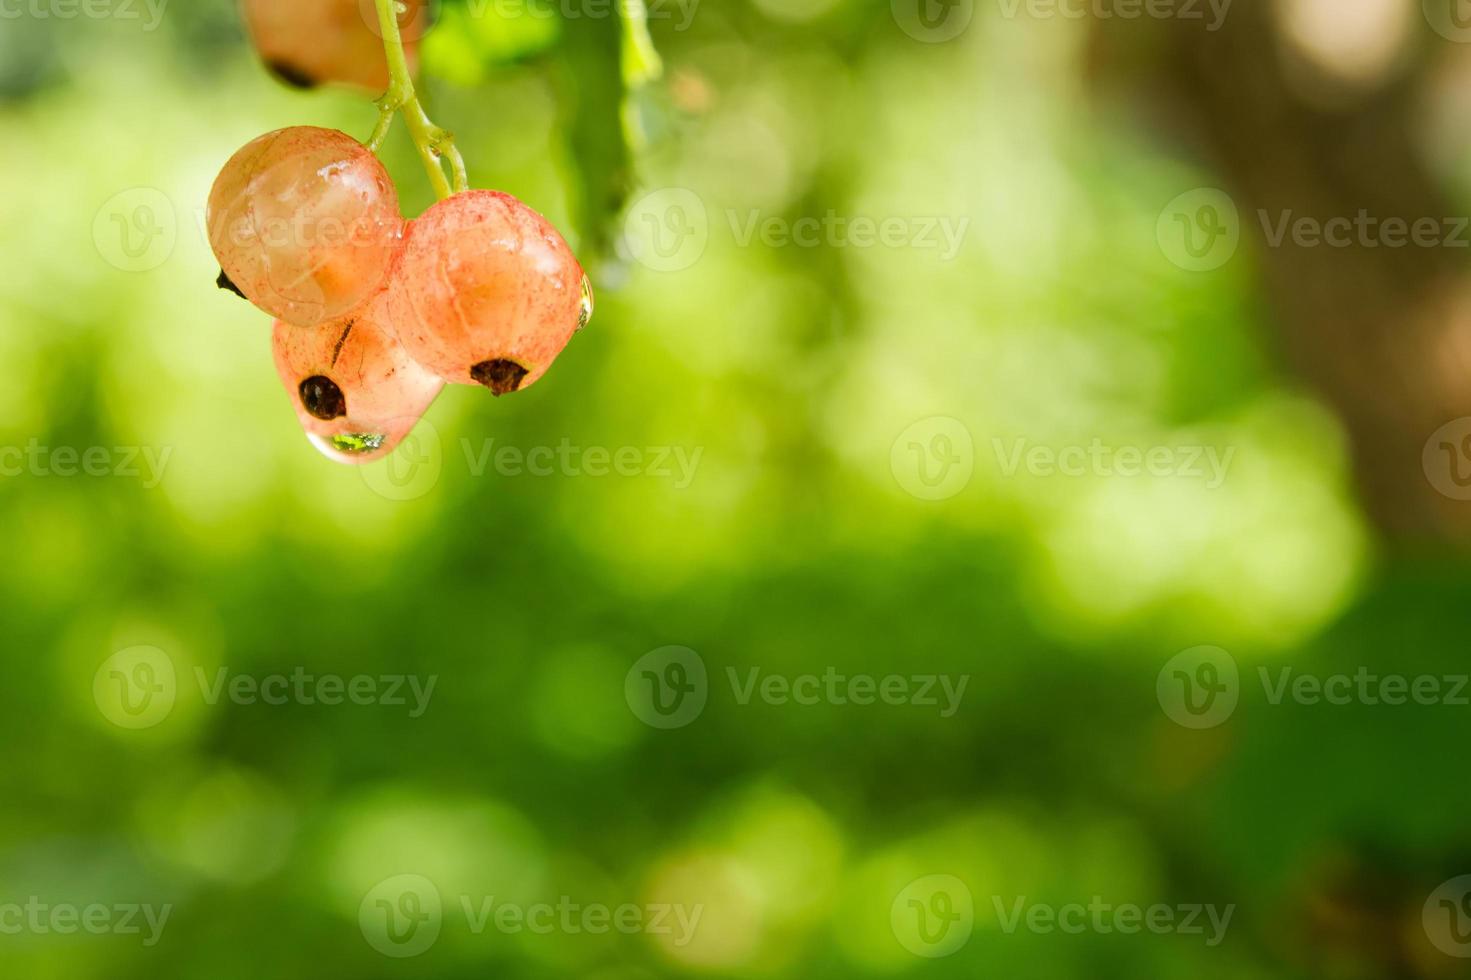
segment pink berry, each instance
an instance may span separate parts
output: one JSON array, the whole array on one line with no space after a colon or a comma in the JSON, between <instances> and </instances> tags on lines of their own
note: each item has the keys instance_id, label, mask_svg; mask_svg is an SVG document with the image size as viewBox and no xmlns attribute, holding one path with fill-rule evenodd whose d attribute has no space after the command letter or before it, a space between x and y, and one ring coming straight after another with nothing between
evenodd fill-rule
<instances>
[{"instance_id":1,"label":"pink berry","mask_svg":"<svg viewBox=\"0 0 1471 980\"><path fill-rule=\"evenodd\" d=\"M243 0L244 19L254 44L269 69L284 82L303 89L329 83L338 83L380 92L386 91L390 81L374 0ZM414 62L416 42L425 28L427 0L408 0L399 16L400 30L411 66Z\"/></svg>"},{"instance_id":2,"label":"pink berry","mask_svg":"<svg viewBox=\"0 0 1471 980\"><path fill-rule=\"evenodd\" d=\"M527 387L539 379L591 314L591 292L583 271L561 235L540 215L507 193L469 190L436 204L410 225L405 250L390 287L391 318L408 353L427 368L451 383L485 385L497 396Z\"/></svg>"},{"instance_id":3,"label":"pink berry","mask_svg":"<svg viewBox=\"0 0 1471 980\"><path fill-rule=\"evenodd\" d=\"M373 152L342 132L314 127L292 127L261 136L237 152L224 167L211 190L206 220L211 244L227 281L260 309L293 325L306 327L347 316L381 291L402 246L403 223L393 182Z\"/></svg>"},{"instance_id":4,"label":"pink berry","mask_svg":"<svg viewBox=\"0 0 1471 980\"><path fill-rule=\"evenodd\" d=\"M386 297L381 297L351 317L305 329L277 321L272 337L276 368L309 439L329 458L348 464L366 463L390 453L413 428L443 387L443 382L411 360L385 323Z\"/></svg>"}]
</instances>

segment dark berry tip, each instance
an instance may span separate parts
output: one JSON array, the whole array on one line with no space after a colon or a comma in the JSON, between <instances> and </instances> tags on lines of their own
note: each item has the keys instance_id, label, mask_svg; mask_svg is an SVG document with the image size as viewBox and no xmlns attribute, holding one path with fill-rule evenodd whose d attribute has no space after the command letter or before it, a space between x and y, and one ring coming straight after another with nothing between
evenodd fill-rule
<instances>
[{"instance_id":1,"label":"dark berry tip","mask_svg":"<svg viewBox=\"0 0 1471 980\"><path fill-rule=\"evenodd\" d=\"M287 62L278 60L274 60L266 63L267 70L282 82L294 88L305 90L315 89L318 85L318 81L306 73Z\"/></svg>"},{"instance_id":2,"label":"dark berry tip","mask_svg":"<svg viewBox=\"0 0 1471 980\"><path fill-rule=\"evenodd\" d=\"M471 377L478 383L488 388L496 397L518 390L522 381L528 373L527 369L514 361L505 359L496 359L478 363L471 368Z\"/></svg>"},{"instance_id":3,"label":"dark berry tip","mask_svg":"<svg viewBox=\"0 0 1471 980\"><path fill-rule=\"evenodd\" d=\"M243 299L247 298L222 269L216 281L217 287L231 292Z\"/></svg>"},{"instance_id":4,"label":"dark berry tip","mask_svg":"<svg viewBox=\"0 0 1471 980\"><path fill-rule=\"evenodd\" d=\"M339 386L329 378L318 375L302 381L299 388L301 402L306 411L315 418L324 421L329 421L346 415L345 398Z\"/></svg>"}]
</instances>

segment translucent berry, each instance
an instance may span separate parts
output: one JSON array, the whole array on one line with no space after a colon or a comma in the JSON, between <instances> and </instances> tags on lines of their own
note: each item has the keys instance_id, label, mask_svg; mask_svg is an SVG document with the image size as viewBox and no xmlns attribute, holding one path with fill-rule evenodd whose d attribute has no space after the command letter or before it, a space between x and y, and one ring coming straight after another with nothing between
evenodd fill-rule
<instances>
[{"instance_id":1,"label":"translucent berry","mask_svg":"<svg viewBox=\"0 0 1471 980\"><path fill-rule=\"evenodd\" d=\"M276 369L310 440L327 456L342 463L364 463L388 454L412 429L443 387L442 381L412 361L385 324L386 298L381 296L363 310L348 318L305 329L277 321L272 338Z\"/></svg>"},{"instance_id":2,"label":"translucent berry","mask_svg":"<svg viewBox=\"0 0 1471 980\"><path fill-rule=\"evenodd\" d=\"M404 252L390 290L393 322L406 349L419 362L451 383L484 385L497 395L524 389L539 379L591 314L591 292L580 266L560 234L541 216L509 194L471 190L437 203L410 225Z\"/></svg>"},{"instance_id":3,"label":"translucent berry","mask_svg":"<svg viewBox=\"0 0 1471 980\"><path fill-rule=\"evenodd\" d=\"M251 37L266 66L282 81L297 88L310 88L329 83L345 84L383 93L390 85L383 42L380 36L374 0L243 0L245 22ZM411 67L414 63L416 42L425 28L427 0L407 0L399 4L399 26Z\"/></svg>"},{"instance_id":4,"label":"translucent berry","mask_svg":"<svg viewBox=\"0 0 1471 980\"><path fill-rule=\"evenodd\" d=\"M211 245L222 268L222 279L263 311L303 328L348 315L381 291L402 246L403 223L393 182L373 152L342 132L312 127L293 127L261 136L237 152L223 168L211 191L206 219Z\"/></svg>"}]
</instances>

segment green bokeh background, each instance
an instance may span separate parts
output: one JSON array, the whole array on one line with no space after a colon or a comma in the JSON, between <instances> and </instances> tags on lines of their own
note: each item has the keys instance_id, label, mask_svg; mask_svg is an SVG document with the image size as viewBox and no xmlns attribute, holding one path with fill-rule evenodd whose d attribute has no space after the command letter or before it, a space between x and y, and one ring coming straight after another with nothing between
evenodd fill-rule
<instances>
[{"instance_id":1,"label":"green bokeh background","mask_svg":"<svg viewBox=\"0 0 1471 980\"><path fill-rule=\"evenodd\" d=\"M618 21L446 7L424 50L432 115L458 133L476 185L512 191L564 228L594 274L599 312L543 382L509 399L447 389L404 458L360 470L331 465L304 440L271 366L267 317L218 289L200 210L222 161L253 136L290 124L331 125L366 138L375 114L361 95L286 91L254 62L230 2L174 0L154 31L123 17L0 20L0 445L152 452L160 474L66 477L38 466L0 480L0 622L6 627L0 705L0 902L172 906L157 944L129 935L0 934L0 976L51 978L585 977L1288 978L1464 975L1426 941L1420 906L1440 883L1471 870L1464 708L1269 704L1257 668L1443 675L1465 670L1468 566L1456 556L1384 557L1356 502L1339 422L1282 367L1249 252L1208 276L1173 265L1155 238L1162 207L1217 175L1132 113L1089 106L1082 26L979 14L968 32L942 45L907 36L887 5L856 0L730 0L654 11L665 78L630 93L617 82ZM996 910L1027 902L1235 905L1225 937L1006 932ZM396 706L208 702L195 680L232 675L406 675L438 685L422 716ZM740 703L728 678L762 674L968 677L960 706ZM700 907L694 937L472 929L459 904L508 902ZM1201 446L1232 453L1227 479L1046 475L1006 466L1019 439L1029 446ZM967 223L959 248L770 244L738 234L749 221L829 214ZM1224 647L1241 667L1241 704L1226 724L1198 732L1173 723L1155 692L1169 658L1201 643ZM643 655L672 644L694 650L709 672L707 706L683 728L646 726L625 697L625 678ZM406 873L433 881L445 905L439 941L413 959L380 956L359 912L378 883ZM176 673L173 709L156 726L123 728L93 684L110 656L142 645L160 650ZM933 874L961 881L974 906L974 934L949 956L927 958L905 947L904 889ZM698 461L690 478L482 467L487 452L568 445ZM696 245L663 271L639 233L673 188L693 193L705 220ZM970 477L944 499L927 499L912 453L959 424ZM411 215L430 201L401 125L385 153ZM118 215L159 250L121 260Z\"/></svg>"}]
</instances>

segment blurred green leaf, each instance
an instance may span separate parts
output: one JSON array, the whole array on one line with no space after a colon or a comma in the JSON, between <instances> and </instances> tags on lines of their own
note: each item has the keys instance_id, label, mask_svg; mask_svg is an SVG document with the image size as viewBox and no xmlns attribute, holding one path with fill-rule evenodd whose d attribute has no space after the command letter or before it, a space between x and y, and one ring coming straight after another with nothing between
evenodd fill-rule
<instances>
[{"instance_id":1,"label":"blurred green leaf","mask_svg":"<svg viewBox=\"0 0 1471 980\"><path fill-rule=\"evenodd\" d=\"M464 86L472 86L483 82L493 68L535 55L555 45L560 35L561 22L554 12L531 0L497 0L493 3L448 3L440 10L438 23L423 41L424 70L430 75Z\"/></svg>"}]
</instances>

